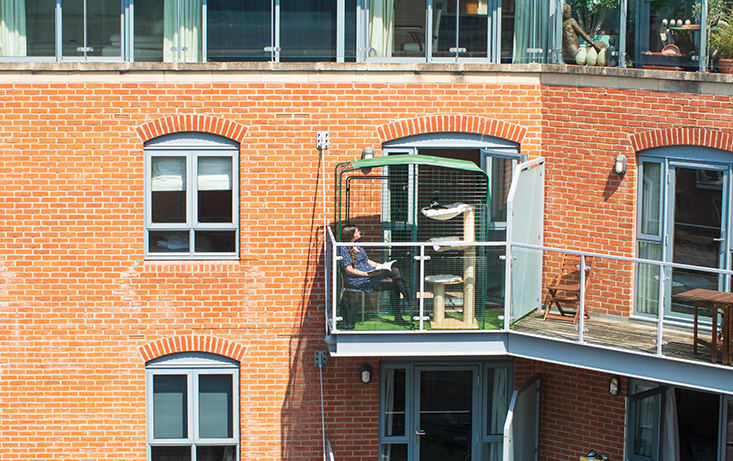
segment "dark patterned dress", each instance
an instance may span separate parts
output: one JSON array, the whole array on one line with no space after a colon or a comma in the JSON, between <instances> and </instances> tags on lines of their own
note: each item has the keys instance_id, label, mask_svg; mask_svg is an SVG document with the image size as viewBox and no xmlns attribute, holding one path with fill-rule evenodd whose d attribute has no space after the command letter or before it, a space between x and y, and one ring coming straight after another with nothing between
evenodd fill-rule
<instances>
[{"instance_id":1,"label":"dark patterned dress","mask_svg":"<svg viewBox=\"0 0 733 461\"><path fill-rule=\"evenodd\" d=\"M382 271L377 275L369 277L363 276L354 276L347 273L345 267L352 265L352 257L350 251L350 247L339 247L339 251L342 258L340 263L344 282L346 288L369 292L373 291L381 282L389 276L389 271ZM375 270L368 262L368 256L365 250L361 247L357 247L356 260L356 269L366 272Z\"/></svg>"}]
</instances>

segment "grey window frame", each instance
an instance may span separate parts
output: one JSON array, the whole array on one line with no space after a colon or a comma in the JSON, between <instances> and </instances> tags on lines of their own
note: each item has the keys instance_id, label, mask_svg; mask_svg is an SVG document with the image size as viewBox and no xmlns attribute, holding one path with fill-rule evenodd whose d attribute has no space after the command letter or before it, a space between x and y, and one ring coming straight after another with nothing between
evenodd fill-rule
<instances>
[{"instance_id":1,"label":"grey window frame","mask_svg":"<svg viewBox=\"0 0 733 461\"><path fill-rule=\"evenodd\" d=\"M500 32L501 28L501 2L497 0L488 0L487 27L487 55L480 57L463 57L456 51L454 56L448 57L434 57L432 40L425 40L424 56L400 57L370 57L369 34L370 27L369 22L371 0L361 0L365 3L363 10L359 11L359 23L363 31L357 34L359 46L358 60L362 62L385 63L454 63L458 62L471 63L492 63L499 64L501 60L501 53L500 44L501 36ZM431 37L435 35L433 20L434 10L434 4L439 0L425 0L425 37ZM440 0L445 2L458 0ZM451 48L458 50L457 45Z\"/></svg>"},{"instance_id":2,"label":"grey window frame","mask_svg":"<svg viewBox=\"0 0 733 461\"><path fill-rule=\"evenodd\" d=\"M54 14L54 54L42 56L4 56L0 57L0 62L122 62L129 58L129 52L126 43L129 41L125 38L129 37L131 9L133 0L119 0L120 4L120 29L121 41L120 54L112 56L87 56L86 48L89 43L84 43L79 47L84 54L80 56L63 56L63 4L62 0L55 0L53 11L47 14ZM84 17L84 35L86 41L87 39L88 18ZM86 4L93 0L81 0L84 4L84 10L86 15Z\"/></svg>"},{"instance_id":3,"label":"grey window frame","mask_svg":"<svg viewBox=\"0 0 733 461\"><path fill-rule=\"evenodd\" d=\"M221 356L205 353L175 353L152 360L146 364L146 413L147 417L146 426L146 444L147 460L152 461L152 446L183 446L188 445L192 447L192 460L196 459L193 447L214 445L219 446L225 445L234 446L235 460L239 460L240 446L240 410L239 406L240 398L239 391L240 383L239 370L240 366L237 361ZM203 374L232 375L232 407L233 437L212 439L198 437L198 398L198 382L197 377ZM160 375L167 376L175 375L187 377L187 397L188 433L186 438L176 439L167 438L163 439L155 439L153 428L153 378Z\"/></svg>"},{"instance_id":4,"label":"grey window frame","mask_svg":"<svg viewBox=\"0 0 733 461\"><path fill-rule=\"evenodd\" d=\"M730 269L733 265L733 239L730 234L733 229L733 153L723 150L699 146L682 145L653 148L637 154L636 163L639 167L637 178L637 194L638 204L636 212L635 237L635 254L641 256L641 244L660 245L663 261L671 261L670 238L670 217L674 212L673 198L675 178L670 176L676 168L692 168L716 170L721 171L727 179L723 191L724 198L728 204L721 212L722 228L726 239L721 257L722 269ZM643 168L645 163L652 163L660 165L659 191L658 232L654 234L644 234L641 229L644 203L646 199L643 194L644 186ZM639 312L635 301L633 317L640 318L647 318L651 315ZM665 301L665 315L670 315ZM638 287L634 286L635 294Z\"/></svg>"},{"instance_id":5,"label":"grey window frame","mask_svg":"<svg viewBox=\"0 0 733 461\"><path fill-rule=\"evenodd\" d=\"M234 260L239 258L240 239L239 206L240 200L239 177L239 142L214 134L185 132L162 136L146 142L144 149L144 163L145 229L144 246L146 259L157 260ZM195 172L195 160L203 156L230 156L232 160L232 223L197 223L197 202L195 198L197 179ZM186 223L152 223L151 184L152 175L151 168L151 159L158 156L186 157L187 211ZM196 252L194 236L195 231L235 231L235 252ZM189 251L169 253L165 252L150 252L149 232L154 231L185 231L189 231Z\"/></svg>"},{"instance_id":6,"label":"grey window frame","mask_svg":"<svg viewBox=\"0 0 733 461\"><path fill-rule=\"evenodd\" d=\"M415 428L414 413L418 405L417 400L419 393L419 381L417 377L417 370L424 369L470 369L474 371L474 378L480 380L478 386L478 395L474 395L473 404L474 423L478 425L473 430L478 433L478 439L472 440L472 447L478 455L472 459L483 459L483 447L487 443L503 442L503 434L488 434L487 426L489 418L487 406L488 397L486 394L488 387L486 383L489 369L503 368L507 370L507 389L506 402L508 406L513 391L514 375L514 362L509 360L481 361L463 361L459 360L450 362L446 361L385 361L380 364L379 383L379 453L382 453L382 446L392 444L408 444L408 459L417 459L414 455L410 455L414 449ZM405 434L393 436L384 435L387 370L405 370Z\"/></svg>"},{"instance_id":7,"label":"grey window frame","mask_svg":"<svg viewBox=\"0 0 733 461\"><path fill-rule=\"evenodd\" d=\"M664 413L667 399L666 390L672 388L685 389L685 386L676 386L671 384L637 378L630 378L628 395L626 399L626 419L625 436L626 454L625 458L631 461L656 461L667 458L662 452L661 441L661 432L665 430L665 420ZM656 444L653 448L651 457L638 456L633 453L634 445L634 426L637 422L633 413L634 407L638 402L646 397L654 396L655 394L660 396L652 438ZM718 421L718 442L715 461L726 461L727 433L726 428L728 413L728 403L733 401L733 396L711 391L692 388L687 389L718 396L718 413L716 417ZM641 386L646 386L647 390L636 390Z\"/></svg>"}]
</instances>

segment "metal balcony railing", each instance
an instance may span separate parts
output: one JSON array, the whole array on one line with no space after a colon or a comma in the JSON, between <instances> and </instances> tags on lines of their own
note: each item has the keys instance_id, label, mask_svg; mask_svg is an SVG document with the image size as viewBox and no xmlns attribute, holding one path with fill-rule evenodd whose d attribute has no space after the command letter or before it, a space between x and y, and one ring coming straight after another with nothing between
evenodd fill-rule
<instances>
[{"instance_id":1,"label":"metal balcony railing","mask_svg":"<svg viewBox=\"0 0 733 461\"><path fill-rule=\"evenodd\" d=\"M429 334L444 330L500 331L595 345L645 354L713 362L712 347L695 345L694 335L712 344L725 340L721 332L728 324L722 310L713 310L713 305L692 301L682 294L698 289L724 294L730 290L732 271L689 265L532 245L497 242L422 242L358 243L375 262L394 260L409 287L409 300L387 281L372 290L355 290L345 285L340 254L357 244L337 242L328 229L326 241L327 332L338 334L387 334L408 332Z\"/></svg>"}]
</instances>

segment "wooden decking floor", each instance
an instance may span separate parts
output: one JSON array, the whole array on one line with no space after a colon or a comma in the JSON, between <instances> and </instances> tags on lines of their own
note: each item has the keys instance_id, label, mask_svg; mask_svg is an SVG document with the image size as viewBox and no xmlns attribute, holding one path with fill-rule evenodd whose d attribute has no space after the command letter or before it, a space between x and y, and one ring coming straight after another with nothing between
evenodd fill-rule
<instances>
[{"instance_id":1,"label":"wooden decking floor","mask_svg":"<svg viewBox=\"0 0 733 461\"><path fill-rule=\"evenodd\" d=\"M656 327L637 322L609 320L591 314L591 319L586 318L584 324L584 341L590 344L599 345L650 354L656 354ZM543 312L538 312L529 315L518 322L514 327L515 331L530 333L534 335L577 341L579 336L575 325L570 321L549 319L543 322ZM664 356L680 358L689 360L711 362L711 350L705 347L698 345L698 355L693 354L693 336L691 331L688 332L670 328L665 330L663 339L666 343L662 350ZM718 364L721 357L718 353ZM711 333L703 333L707 336Z\"/></svg>"}]
</instances>

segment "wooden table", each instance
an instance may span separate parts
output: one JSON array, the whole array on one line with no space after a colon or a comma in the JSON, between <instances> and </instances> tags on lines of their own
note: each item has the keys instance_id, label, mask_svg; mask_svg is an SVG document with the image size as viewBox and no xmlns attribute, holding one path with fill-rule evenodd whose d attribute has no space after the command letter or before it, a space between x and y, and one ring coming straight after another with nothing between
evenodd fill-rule
<instances>
[{"instance_id":1,"label":"wooden table","mask_svg":"<svg viewBox=\"0 0 733 461\"><path fill-rule=\"evenodd\" d=\"M722 354L722 364L727 365L731 363L731 342L733 338L733 332L731 323L731 311L733 307L733 293L723 292L698 288L675 295L677 299L694 301L693 353L697 354L697 344L701 344L711 349L711 361L717 364L717 353L719 349ZM710 310L712 314L712 329L711 342L698 338L698 316L700 307ZM720 333L718 335L718 315L721 315L723 320Z\"/></svg>"}]
</instances>

